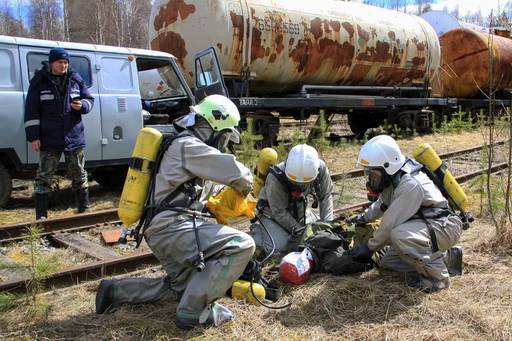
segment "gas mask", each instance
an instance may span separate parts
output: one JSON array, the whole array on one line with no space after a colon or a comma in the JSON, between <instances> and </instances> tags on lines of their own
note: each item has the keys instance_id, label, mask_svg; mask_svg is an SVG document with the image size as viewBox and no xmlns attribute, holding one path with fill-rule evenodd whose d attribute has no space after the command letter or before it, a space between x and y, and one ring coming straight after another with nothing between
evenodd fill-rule
<instances>
[{"instance_id":1,"label":"gas mask","mask_svg":"<svg viewBox=\"0 0 512 341\"><path fill-rule=\"evenodd\" d=\"M296 189L302 191L300 192L305 192L307 189L310 183L304 183L292 182L292 186L296 188Z\"/></svg>"},{"instance_id":2,"label":"gas mask","mask_svg":"<svg viewBox=\"0 0 512 341\"><path fill-rule=\"evenodd\" d=\"M231 130L227 129L222 131L214 133L212 137L212 141L211 146L218 149L220 152L224 153L228 151L232 152L232 148L233 144L240 144L240 134L235 129Z\"/></svg>"},{"instance_id":3,"label":"gas mask","mask_svg":"<svg viewBox=\"0 0 512 341\"><path fill-rule=\"evenodd\" d=\"M291 196L295 198L300 198L303 194L307 190L310 183L301 183L293 181L289 179L288 179L290 186L289 188Z\"/></svg>"},{"instance_id":4,"label":"gas mask","mask_svg":"<svg viewBox=\"0 0 512 341\"><path fill-rule=\"evenodd\" d=\"M377 193L381 193L391 182L391 176L386 173L383 169L379 168L365 168L364 172L368 179L367 186L372 192Z\"/></svg>"}]
</instances>

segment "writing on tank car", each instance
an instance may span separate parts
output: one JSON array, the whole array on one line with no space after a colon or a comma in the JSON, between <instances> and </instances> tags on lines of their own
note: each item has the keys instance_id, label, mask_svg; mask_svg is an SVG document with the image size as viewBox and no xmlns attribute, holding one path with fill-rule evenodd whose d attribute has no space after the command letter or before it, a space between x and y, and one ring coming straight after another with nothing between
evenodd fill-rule
<instances>
[{"instance_id":1,"label":"writing on tank car","mask_svg":"<svg viewBox=\"0 0 512 341\"><path fill-rule=\"evenodd\" d=\"M428 23L421 18L398 12L351 2L328 0L307 1L281 0L156 0L153 5L150 26L150 36L151 48L174 54L186 72L189 84L193 84L194 64L194 52L209 46L215 47L225 77L239 77L242 71L250 70L251 95L262 96L278 93L298 92L303 84L320 85L406 86L427 84L440 65L440 48L436 33Z\"/></svg>"}]
</instances>

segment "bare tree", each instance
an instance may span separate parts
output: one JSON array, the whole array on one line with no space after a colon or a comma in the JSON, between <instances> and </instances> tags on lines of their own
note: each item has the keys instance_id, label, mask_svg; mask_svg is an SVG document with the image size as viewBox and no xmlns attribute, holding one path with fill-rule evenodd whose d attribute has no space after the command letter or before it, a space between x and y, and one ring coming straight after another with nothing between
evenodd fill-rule
<instances>
[{"instance_id":1,"label":"bare tree","mask_svg":"<svg viewBox=\"0 0 512 341\"><path fill-rule=\"evenodd\" d=\"M432 0L414 0L415 4L419 7L417 8L418 14L421 14L430 10L431 8Z\"/></svg>"},{"instance_id":2,"label":"bare tree","mask_svg":"<svg viewBox=\"0 0 512 341\"><path fill-rule=\"evenodd\" d=\"M66 8L70 40L74 41L121 46L147 48L149 47L148 28L151 6L151 2L146 0L90 0L85 7L83 0L63 0L66 4Z\"/></svg>"},{"instance_id":3,"label":"bare tree","mask_svg":"<svg viewBox=\"0 0 512 341\"><path fill-rule=\"evenodd\" d=\"M0 34L14 36L26 36L26 31L22 21L21 16L15 14L15 10L19 11L20 5L18 0L16 9L9 6L8 0L0 0Z\"/></svg>"},{"instance_id":4,"label":"bare tree","mask_svg":"<svg viewBox=\"0 0 512 341\"><path fill-rule=\"evenodd\" d=\"M63 21L64 39L67 41L69 41L69 25L68 20L69 16L67 12L67 10L66 1L64 0L62 1L63 15Z\"/></svg>"},{"instance_id":5,"label":"bare tree","mask_svg":"<svg viewBox=\"0 0 512 341\"><path fill-rule=\"evenodd\" d=\"M64 38L62 15L62 11L60 2L56 0L30 0L31 9L30 14L30 37L53 40L63 40Z\"/></svg>"}]
</instances>

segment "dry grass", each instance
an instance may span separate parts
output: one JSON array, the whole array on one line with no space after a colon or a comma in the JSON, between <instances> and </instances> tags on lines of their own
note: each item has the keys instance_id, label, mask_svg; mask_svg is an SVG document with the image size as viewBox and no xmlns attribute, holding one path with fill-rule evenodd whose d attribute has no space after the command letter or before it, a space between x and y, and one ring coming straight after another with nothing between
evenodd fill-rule
<instances>
[{"instance_id":1,"label":"dry grass","mask_svg":"<svg viewBox=\"0 0 512 341\"><path fill-rule=\"evenodd\" d=\"M274 311L225 298L220 301L235 312L236 320L218 328L198 329L186 332L177 329L174 324L176 303L172 302L123 307L113 314L98 316L94 314L94 300L97 281L70 288L55 290L41 296L48 307L44 315L37 314L23 301L15 308L0 314L0 339L11 340L27 339L84 340L112 339L117 340L169 340L184 339L229 340L304 340L412 340L512 340L512 257L506 248L498 252L493 246L494 228L488 220L480 219L465 233L461 241L465 251L465 276L452 278L450 289L428 295L406 288L403 277L397 274L374 270L364 274L338 277L316 274L304 286L288 288L284 301L290 299L294 303L288 310ZM399 141L406 154L421 142L429 142L441 153L483 144L480 132L453 135L436 135ZM324 155L332 171L348 170L352 168L360 145L344 145L339 148L328 149ZM93 195L94 208L117 204L115 194ZM145 271L144 275L159 276L162 272ZM66 214L71 208L58 209L55 214Z\"/></svg>"},{"instance_id":2,"label":"dry grass","mask_svg":"<svg viewBox=\"0 0 512 341\"><path fill-rule=\"evenodd\" d=\"M32 198L33 192L33 181L23 181L23 187L19 190L13 190L12 198L8 205L5 209L0 209L0 225L5 224L12 224L27 221L31 221L35 219L34 203ZM60 190L53 192L50 198L50 208L48 212L49 217L69 216L74 214L76 209L73 194L70 188L70 181L59 177L59 186ZM117 207L120 194L120 190L113 190L102 187L92 180L89 185L91 204L91 210L95 211Z\"/></svg>"},{"instance_id":3,"label":"dry grass","mask_svg":"<svg viewBox=\"0 0 512 341\"><path fill-rule=\"evenodd\" d=\"M452 278L450 289L429 295L407 289L402 276L393 273L375 270L361 275L336 277L328 275L316 274L306 285L289 289L285 298L293 300L292 308L280 311L274 311L225 298L220 301L233 309L237 316L236 320L219 328L197 329L187 332L180 331L173 325L176 303L163 303L124 307L112 314L101 316L94 315L94 297L97 283L89 283L73 288L63 289L45 294L45 300L50 306L47 319L33 317L29 318L27 306L23 305L4 313L0 319L0 339L32 338L37 339L108 339L137 340L201 339L216 340L223 339L302 340L357 339L368 340L395 339L402 340L419 339L423 340L452 339L485 339L504 340L512 338L512 284L510 280L512 257L481 251L481 244L492 237L493 229L487 221L480 221L463 235L462 244L465 248L465 260L466 272L465 276ZM150 273L152 277L162 273Z\"/></svg>"},{"instance_id":4,"label":"dry grass","mask_svg":"<svg viewBox=\"0 0 512 341\"><path fill-rule=\"evenodd\" d=\"M475 147L484 144L485 140L480 131L472 131L470 132L442 134L434 134L422 136L416 136L404 139L400 139L397 141L403 153L407 155L411 155L413 150L421 143L426 142L432 145L436 151L440 154L446 153L452 151ZM322 156L328 164L331 172L347 171L354 168L361 145L361 143L347 143L334 148L330 148L324 151ZM505 139L505 137L497 138L498 140Z\"/></svg>"}]
</instances>

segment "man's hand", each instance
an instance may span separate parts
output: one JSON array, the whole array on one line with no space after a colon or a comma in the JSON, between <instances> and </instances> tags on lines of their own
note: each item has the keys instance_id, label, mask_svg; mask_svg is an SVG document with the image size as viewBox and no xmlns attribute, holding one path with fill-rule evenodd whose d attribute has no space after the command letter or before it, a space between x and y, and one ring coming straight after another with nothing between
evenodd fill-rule
<instances>
[{"instance_id":1,"label":"man's hand","mask_svg":"<svg viewBox=\"0 0 512 341\"><path fill-rule=\"evenodd\" d=\"M75 100L73 101L72 101L70 105L71 105L72 109L77 110L75 111L79 111L82 107L82 103L81 100Z\"/></svg>"},{"instance_id":2,"label":"man's hand","mask_svg":"<svg viewBox=\"0 0 512 341\"><path fill-rule=\"evenodd\" d=\"M368 263L370 262L373 255L373 251L366 245L360 245L351 250L352 258L355 262L364 263Z\"/></svg>"},{"instance_id":3,"label":"man's hand","mask_svg":"<svg viewBox=\"0 0 512 341\"><path fill-rule=\"evenodd\" d=\"M41 144L40 140L35 140L31 142L31 146L34 151L39 151L41 146Z\"/></svg>"}]
</instances>

